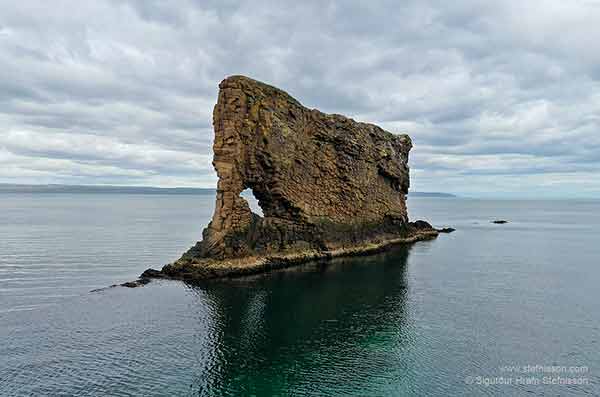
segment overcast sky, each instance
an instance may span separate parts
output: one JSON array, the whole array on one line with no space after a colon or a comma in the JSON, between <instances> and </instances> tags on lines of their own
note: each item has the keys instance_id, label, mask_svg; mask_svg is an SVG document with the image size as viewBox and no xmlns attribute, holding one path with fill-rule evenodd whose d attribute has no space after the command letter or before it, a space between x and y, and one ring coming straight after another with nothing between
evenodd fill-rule
<instances>
[{"instance_id":1,"label":"overcast sky","mask_svg":"<svg viewBox=\"0 0 600 397\"><path fill-rule=\"evenodd\" d=\"M410 134L414 144L410 159L412 190L440 191L479 196L600 197L600 2L591 0L521 1L309 1L237 2L225 0L54 1L0 0L0 182L18 183L110 184L214 187L217 179L211 165L213 137L211 115L220 80L229 75L241 73L284 89L308 107L350 116L357 120L375 123L393 132Z\"/></svg>"}]
</instances>

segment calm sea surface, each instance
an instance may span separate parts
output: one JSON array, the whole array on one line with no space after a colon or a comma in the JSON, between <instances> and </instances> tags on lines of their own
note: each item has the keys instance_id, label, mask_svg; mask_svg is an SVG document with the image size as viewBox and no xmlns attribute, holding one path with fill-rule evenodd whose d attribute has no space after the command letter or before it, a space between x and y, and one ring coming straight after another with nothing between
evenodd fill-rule
<instances>
[{"instance_id":1,"label":"calm sea surface","mask_svg":"<svg viewBox=\"0 0 600 397\"><path fill-rule=\"evenodd\" d=\"M199 238L213 211L212 195L67 194L1 194L0 199L0 396L33 396L288 395L308 396L485 395L600 395L600 201L506 201L423 198L409 198L410 219L425 218L437 226L452 225L457 232L374 256L314 264L249 278L190 286L174 281L154 282L140 289L112 288L96 292L91 290L134 279L147 267L158 267L175 259ZM509 219L507 225L491 225L490 219Z\"/></svg>"}]
</instances>

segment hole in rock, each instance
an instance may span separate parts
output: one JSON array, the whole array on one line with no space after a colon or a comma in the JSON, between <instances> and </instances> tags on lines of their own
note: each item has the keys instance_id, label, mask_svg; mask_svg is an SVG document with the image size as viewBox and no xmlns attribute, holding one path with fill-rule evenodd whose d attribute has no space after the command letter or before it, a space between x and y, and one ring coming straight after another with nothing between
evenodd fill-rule
<instances>
[{"instance_id":1,"label":"hole in rock","mask_svg":"<svg viewBox=\"0 0 600 397\"><path fill-rule=\"evenodd\" d=\"M258 201L254 195L252 189L248 188L247 188L241 192L240 196L246 200L247 201L252 212L262 217L263 215L264 217L263 212L261 208L258 203Z\"/></svg>"}]
</instances>

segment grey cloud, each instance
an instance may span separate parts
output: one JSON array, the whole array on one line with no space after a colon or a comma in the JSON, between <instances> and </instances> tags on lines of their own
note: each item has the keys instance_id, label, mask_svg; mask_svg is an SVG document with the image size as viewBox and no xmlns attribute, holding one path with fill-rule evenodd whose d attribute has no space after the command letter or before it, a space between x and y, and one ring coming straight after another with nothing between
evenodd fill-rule
<instances>
[{"instance_id":1,"label":"grey cloud","mask_svg":"<svg viewBox=\"0 0 600 397\"><path fill-rule=\"evenodd\" d=\"M589 38L600 36L600 8L594 2L534 1L418 1L392 2L329 1L282 2L101 0L93 2L58 0L51 5L27 0L16 2L0 0L0 139L0 152L12 154L13 165L0 174L0 180L30 183L56 181L152 184L212 185L216 179L210 165L211 115L220 80L230 74L245 74L283 88L307 106L379 124L392 131L411 134L414 144L411 160L414 188L446 191L450 180L455 193L485 192L488 187L481 175L498 175L497 185L516 192L511 177L542 186L536 192L577 189L584 194L600 191L598 172L600 93L598 44ZM575 173L596 176L589 187L567 181ZM90 142L104 142L100 150L90 150ZM17 140L21 133L36 139ZM43 173L44 165L53 172Z\"/></svg>"}]
</instances>

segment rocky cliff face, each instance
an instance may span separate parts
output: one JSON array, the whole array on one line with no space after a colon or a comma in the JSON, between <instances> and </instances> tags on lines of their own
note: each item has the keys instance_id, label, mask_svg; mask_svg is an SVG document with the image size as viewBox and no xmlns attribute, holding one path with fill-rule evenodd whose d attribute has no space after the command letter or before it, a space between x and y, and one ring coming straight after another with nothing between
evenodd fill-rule
<instances>
[{"instance_id":1,"label":"rocky cliff face","mask_svg":"<svg viewBox=\"0 0 600 397\"><path fill-rule=\"evenodd\" d=\"M212 220L203 233L203 240L181 258L188 261L204 258L223 259L266 255L276 252L295 252L305 250L332 250L407 235L408 220L405 199L409 185L409 169L407 164L411 141L407 135L394 135L373 124L361 123L346 117L306 108L284 91L243 76L233 76L222 81L213 119L215 136L213 164L219 177L215 210ZM239 194L247 188L251 188L264 214L264 218L252 213L247 202Z\"/></svg>"}]
</instances>

